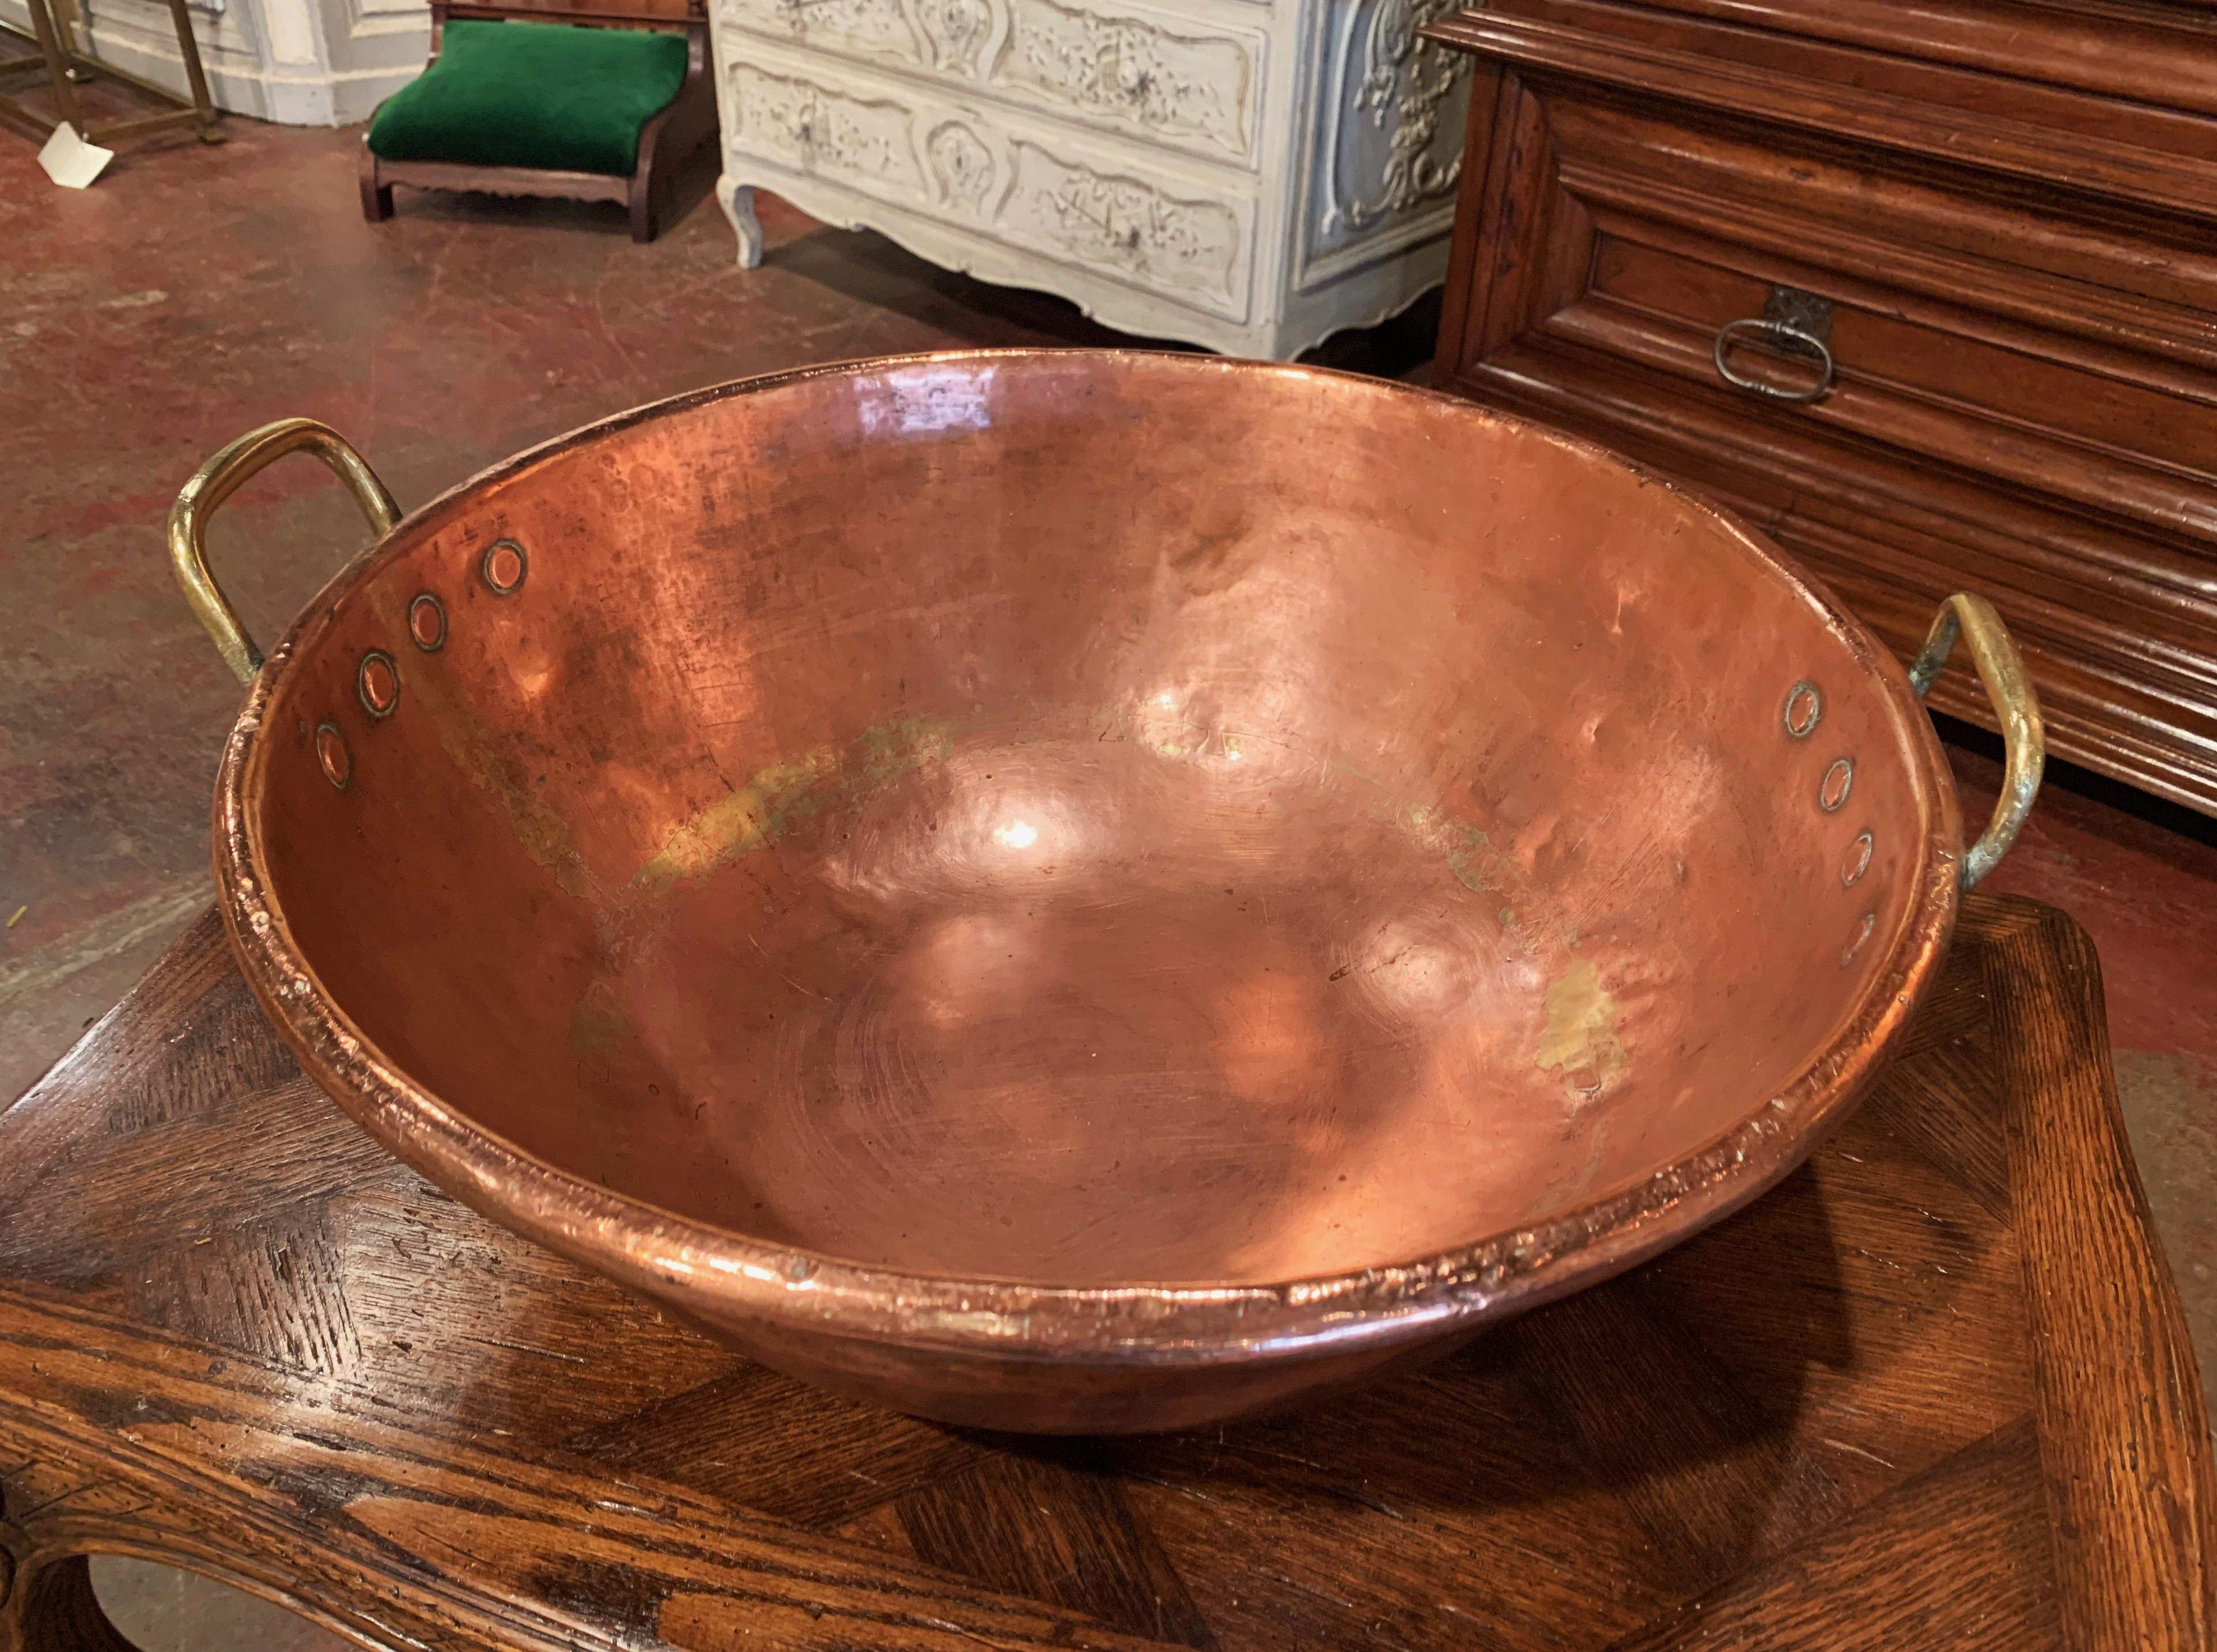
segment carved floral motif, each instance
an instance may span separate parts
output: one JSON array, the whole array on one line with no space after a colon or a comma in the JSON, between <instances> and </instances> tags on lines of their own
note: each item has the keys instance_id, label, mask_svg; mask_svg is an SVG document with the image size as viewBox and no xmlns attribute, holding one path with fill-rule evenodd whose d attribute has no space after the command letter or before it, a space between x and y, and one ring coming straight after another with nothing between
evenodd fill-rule
<instances>
[{"instance_id":1,"label":"carved floral motif","mask_svg":"<svg viewBox=\"0 0 2217 1652\"><path fill-rule=\"evenodd\" d=\"M1240 221L1230 209L1215 202L1179 200L1136 178L1098 172L1081 163L1065 163L1028 144L1016 144L1017 182L1001 220L1088 264L1119 269L1157 287L1178 287L1232 297L1241 241Z\"/></svg>"},{"instance_id":2,"label":"carved floral motif","mask_svg":"<svg viewBox=\"0 0 2217 1652\"><path fill-rule=\"evenodd\" d=\"M933 46L935 66L943 71L973 77L979 73L979 59L992 31L993 14L986 0L915 0L923 30Z\"/></svg>"},{"instance_id":3,"label":"carved floral motif","mask_svg":"<svg viewBox=\"0 0 2217 1652\"><path fill-rule=\"evenodd\" d=\"M1200 139L1226 154L1244 158L1253 147L1248 117L1253 75L1249 50L1233 39L1178 35L1135 18L1096 15L1044 0L1011 0L1009 35L993 70L995 83L1018 87L1084 113L1115 116L1162 136Z\"/></svg>"},{"instance_id":4,"label":"carved floral motif","mask_svg":"<svg viewBox=\"0 0 2217 1652\"><path fill-rule=\"evenodd\" d=\"M1325 234L1368 229L1384 219L1451 195L1460 177L1461 147L1438 153L1442 121L1468 73L1467 59L1425 42L1417 34L1418 28L1454 9L1458 0L1374 0L1366 26L1358 26L1359 62L1345 65L1353 81L1353 96L1337 115L1325 163L1331 186L1320 226ZM1387 139L1376 175L1349 188L1340 174L1353 137L1337 126L1363 118Z\"/></svg>"},{"instance_id":5,"label":"carved floral motif","mask_svg":"<svg viewBox=\"0 0 2217 1652\"><path fill-rule=\"evenodd\" d=\"M740 134L759 151L794 170L921 192L923 182L909 137L911 111L892 101L856 98L801 79L770 74L742 62L731 66L732 104Z\"/></svg>"},{"instance_id":6,"label":"carved floral motif","mask_svg":"<svg viewBox=\"0 0 2217 1652\"><path fill-rule=\"evenodd\" d=\"M735 22L806 45L831 46L921 65L928 60L921 40L898 0L723 0L724 15Z\"/></svg>"},{"instance_id":7,"label":"carved floral motif","mask_svg":"<svg viewBox=\"0 0 2217 1652\"><path fill-rule=\"evenodd\" d=\"M936 128L926 141L926 154L943 202L974 214L982 214L996 170L991 153L974 132L959 121L946 121Z\"/></svg>"}]
</instances>

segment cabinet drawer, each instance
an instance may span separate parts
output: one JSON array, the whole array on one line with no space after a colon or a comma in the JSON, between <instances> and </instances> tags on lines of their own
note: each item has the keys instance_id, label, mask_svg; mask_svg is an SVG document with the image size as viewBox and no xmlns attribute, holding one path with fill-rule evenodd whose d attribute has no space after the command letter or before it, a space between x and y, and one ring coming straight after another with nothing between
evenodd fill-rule
<instances>
[{"instance_id":1,"label":"cabinet drawer","mask_svg":"<svg viewBox=\"0 0 2217 1652\"><path fill-rule=\"evenodd\" d=\"M1934 599L1955 588L1993 597L2029 647L2062 754L2217 811L2217 265L2204 253L2137 243L2125 227L2043 218L2033 205L1878 151L1720 127L1659 99L1635 107L1572 79L1528 83L1515 66L1480 60L1440 359L1448 381L1472 396L1580 429L1712 491L1801 552L1898 647L1911 647ZM1833 378L1821 399L1791 404L1727 384L1714 360L1720 330L1788 300L1819 299ZM1817 366L1753 348L1728 357L1736 370L1793 389L1814 384ZM1951 707L1985 718L1973 689L1948 689Z\"/></svg>"},{"instance_id":2,"label":"cabinet drawer","mask_svg":"<svg viewBox=\"0 0 2217 1652\"><path fill-rule=\"evenodd\" d=\"M855 59L952 90L1010 102L1049 117L1251 170L1258 164L1266 37L1254 28L1187 13L1176 16L1114 0L717 0L718 28L824 53Z\"/></svg>"},{"instance_id":3,"label":"cabinet drawer","mask_svg":"<svg viewBox=\"0 0 2217 1652\"><path fill-rule=\"evenodd\" d=\"M1716 390L1757 417L1783 421L1913 456L1919 466L1949 466L2065 509L2115 519L2176 543L2176 555L2152 559L2139 572L2190 591L2207 591L2217 572L2217 381L2158 362L2136 363L2061 335L2005 325L1827 267L1683 233L1674 226L1598 213L1587 290L1539 324L1545 336ZM1724 380L1716 361L1720 335L1734 322L1763 318L1776 297L1794 305L1800 294L1822 300L1824 342L1834 362L1831 390L1816 402L1788 405ZM1817 370L1756 344L1730 346L1726 364L1744 376L1796 391L1815 388Z\"/></svg>"},{"instance_id":4,"label":"cabinet drawer","mask_svg":"<svg viewBox=\"0 0 2217 1652\"><path fill-rule=\"evenodd\" d=\"M1456 387L1491 404L1577 431L1701 490L1809 562L1829 587L1905 659L1914 653L1939 601L1952 590L1972 589L1997 602L2023 650L2046 710L2052 749L2086 765L2217 813L2217 602L2120 573L2171 548L2119 529L2066 517L2000 494L1979 480L1907 459L1897 450L1843 443L1814 431L1747 418L1714 392L1589 354L1515 342L1460 376ZM1991 715L1976 681L1952 673L1935 690L1935 702L1956 715L1991 726Z\"/></svg>"},{"instance_id":5,"label":"cabinet drawer","mask_svg":"<svg viewBox=\"0 0 2217 1652\"><path fill-rule=\"evenodd\" d=\"M749 42L725 48L723 122L727 174L776 189L781 175L822 181L933 222L1236 322L1248 319L1257 216L1252 195L1201 182L1118 149L1115 152L990 105L960 102L932 88L845 69L834 73L803 57L770 52Z\"/></svg>"}]
</instances>

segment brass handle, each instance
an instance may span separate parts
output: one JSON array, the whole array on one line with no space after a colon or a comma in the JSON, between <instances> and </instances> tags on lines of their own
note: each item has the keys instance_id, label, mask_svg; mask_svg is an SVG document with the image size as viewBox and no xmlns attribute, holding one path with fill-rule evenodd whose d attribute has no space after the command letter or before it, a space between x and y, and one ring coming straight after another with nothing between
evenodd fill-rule
<instances>
[{"instance_id":1,"label":"brass handle","mask_svg":"<svg viewBox=\"0 0 2217 1652\"><path fill-rule=\"evenodd\" d=\"M1909 669L1910 681L1919 697L1926 693L1947 662L1960 632L1967 639L1975 667L1999 721L2004 742L2004 782L1988 825L1966 854L1961 871L1961 886L1967 891L1993 869L2016 839L2033 806L2044 768L2045 736L2039 705L2020 656L1995 608L1982 597L1960 592L1946 599L1936 615L1924 647Z\"/></svg>"},{"instance_id":2,"label":"brass handle","mask_svg":"<svg viewBox=\"0 0 2217 1652\"><path fill-rule=\"evenodd\" d=\"M1836 361L1826 342L1814 333L1785 321L1766 317L1745 318L1727 323L1715 336L1712 355L1718 375L1735 388L1773 400L1798 404L1816 403L1831 393L1836 376ZM1727 359L1731 346L1744 336L1761 338L1781 354L1809 359L1819 365L1819 376L1813 386L1798 391L1783 388L1732 369Z\"/></svg>"},{"instance_id":3,"label":"brass handle","mask_svg":"<svg viewBox=\"0 0 2217 1652\"><path fill-rule=\"evenodd\" d=\"M169 517L169 545L173 570L189 605L240 681L251 681L263 658L208 570L205 547L206 527L216 509L244 482L277 459L297 450L311 452L344 482L378 535L395 526L402 513L391 495L362 457L335 431L317 421L295 417L274 422L240 436L208 459L182 488Z\"/></svg>"}]
</instances>

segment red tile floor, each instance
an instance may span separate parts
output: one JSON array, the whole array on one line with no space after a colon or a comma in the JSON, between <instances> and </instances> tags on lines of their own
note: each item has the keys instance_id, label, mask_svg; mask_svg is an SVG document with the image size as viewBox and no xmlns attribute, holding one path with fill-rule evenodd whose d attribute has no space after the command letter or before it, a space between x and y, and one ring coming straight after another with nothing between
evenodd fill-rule
<instances>
[{"instance_id":1,"label":"red tile floor","mask_svg":"<svg viewBox=\"0 0 2217 1652\"><path fill-rule=\"evenodd\" d=\"M208 897L204 843L211 773L238 692L176 594L164 558L163 523L179 483L216 446L268 418L305 412L335 424L367 453L404 506L421 501L497 458L602 414L702 384L813 361L973 343L1118 342L1057 299L989 287L923 264L877 237L830 230L766 200L767 264L740 273L727 225L703 198L654 245L633 247L615 208L402 194L398 218L375 228L361 220L352 170L355 133L278 129L237 120L219 148L177 136L127 152L90 192L55 190L34 165L34 142L0 128L0 1097L13 1096L110 1003ZM2120 1077L2140 1162L2209 1372L2217 1357L2217 830L2174 811L2166 824L2053 784L2027 836L1992 883L2068 908L2094 934L2103 958ZM253 630L271 634L361 540L351 508L318 466L292 463L267 472L225 509L213 554ZM1402 375L1430 354L1424 316L1327 346L1335 363ZM1958 759L1969 789L1992 788L1995 766L1967 749Z\"/></svg>"}]
</instances>

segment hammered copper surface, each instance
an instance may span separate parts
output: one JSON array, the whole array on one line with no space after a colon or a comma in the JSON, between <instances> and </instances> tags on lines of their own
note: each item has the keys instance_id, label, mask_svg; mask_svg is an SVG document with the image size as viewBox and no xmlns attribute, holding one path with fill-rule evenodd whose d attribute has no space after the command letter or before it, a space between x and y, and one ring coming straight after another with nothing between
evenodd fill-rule
<instances>
[{"instance_id":1,"label":"hammered copper surface","mask_svg":"<svg viewBox=\"0 0 2217 1652\"><path fill-rule=\"evenodd\" d=\"M218 799L219 883L249 977L318 1079L398 1152L492 1215L649 1291L768 1361L913 1411L1006 1427L1132 1427L1191 1422L1298 1396L1608 1274L1738 1205L1796 1162L1880 1068L1953 922L1960 839L1952 791L1901 669L1767 547L1701 503L1587 446L1421 391L1311 371L1147 354L1014 352L855 364L705 391L561 440L416 512L324 595L260 674L227 755ZM374 716L360 690L367 650L395 663L398 702ZM429 593L445 616L435 651L410 629Z\"/></svg>"}]
</instances>

